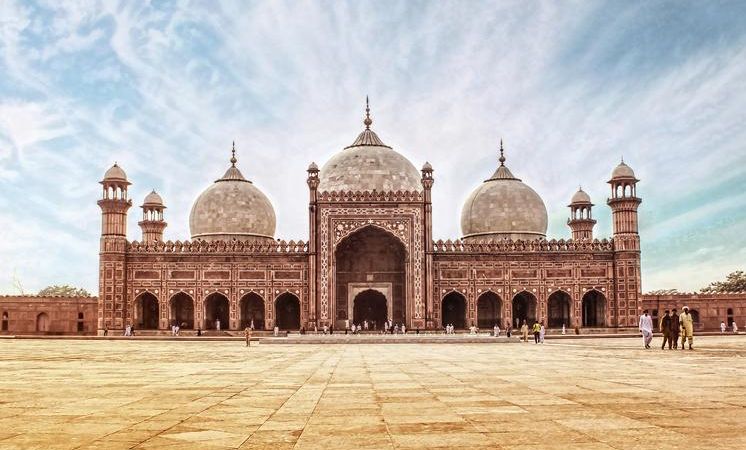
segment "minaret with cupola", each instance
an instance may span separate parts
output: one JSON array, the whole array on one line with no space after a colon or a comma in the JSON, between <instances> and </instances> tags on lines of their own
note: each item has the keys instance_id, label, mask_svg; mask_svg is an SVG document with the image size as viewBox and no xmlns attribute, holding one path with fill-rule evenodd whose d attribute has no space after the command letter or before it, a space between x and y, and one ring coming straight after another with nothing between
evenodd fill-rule
<instances>
[{"instance_id":1,"label":"minaret with cupola","mask_svg":"<svg viewBox=\"0 0 746 450\"><path fill-rule=\"evenodd\" d=\"M99 183L103 186L102 198L97 202L102 211L102 224L100 244L99 281L99 307L98 330L101 335L105 329L112 330L123 330L126 320L125 293L127 212L132 205L127 193L130 184L124 171L115 163L105 174L103 180Z\"/></svg>"},{"instance_id":2,"label":"minaret with cupola","mask_svg":"<svg viewBox=\"0 0 746 450\"><path fill-rule=\"evenodd\" d=\"M612 310L615 310L615 325L620 326L635 326L637 318L642 308L639 300L641 293L640 240L638 232L638 208L642 200L637 196L636 185L639 181L635 176L634 171L622 159L621 163L613 170L611 178L608 182L611 187L611 196L607 202L612 211L613 227L614 269L613 275L615 296L612 300Z\"/></svg>"},{"instance_id":3,"label":"minaret with cupola","mask_svg":"<svg viewBox=\"0 0 746 450\"><path fill-rule=\"evenodd\" d=\"M596 223L592 216L592 209L593 205L589 195L579 187L579 189L573 196L569 205L571 213L567 223L571 230L572 234L572 239L576 241L593 239L593 229Z\"/></svg>"},{"instance_id":4,"label":"minaret with cupola","mask_svg":"<svg viewBox=\"0 0 746 450\"><path fill-rule=\"evenodd\" d=\"M142 243L148 243L163 241L163 232L167 225L164 219L163 213L166 208L160 195L154 190L146 196L141 207L143 211L143 219L137 224L141 227L142 233Z\"/></svg>"}]
</instances>

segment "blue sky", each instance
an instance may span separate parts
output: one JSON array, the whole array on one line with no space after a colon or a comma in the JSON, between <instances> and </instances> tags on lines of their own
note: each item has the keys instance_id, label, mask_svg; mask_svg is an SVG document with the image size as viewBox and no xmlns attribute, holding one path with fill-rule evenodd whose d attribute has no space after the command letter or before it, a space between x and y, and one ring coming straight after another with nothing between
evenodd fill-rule
<instances>
[{"instance_id":1,"label":"blue sky","mask_svg":"<svg viewBox=\"0 0 746 450\"><path fill-rule=\"evenodd\" d=\"M188 214L195 197L227 168L231 140L236 140L240 170L273 200L278 218L278 238L307 239L305 167L312 161L321 164L354 139L361 128L364 97L370 94L375 128L381 138L419 166L427 160L435 167L434 237L457 238L461 202L495 169L499 139L504 138L509 168L541 194L549 210L549 237L568 238L566 205L580 183L595 202L596 236L611 235L607 179L622 155L640 177L643 289L695 290L745 265L746 248L746 2L501 1L497 2L314 2L64 1L25 2L2 0L0 10L0 293L14 293L14 276L30 292L55 283L78 285L96 293L100 212L97 203L101 174L117 160L133 182L130 193L137 206L153 187L161 193L168 205L166 239L188 239ZM140 239L139 208L132 208L129 218L129 239Z\"/></svg>"}]
</instances>

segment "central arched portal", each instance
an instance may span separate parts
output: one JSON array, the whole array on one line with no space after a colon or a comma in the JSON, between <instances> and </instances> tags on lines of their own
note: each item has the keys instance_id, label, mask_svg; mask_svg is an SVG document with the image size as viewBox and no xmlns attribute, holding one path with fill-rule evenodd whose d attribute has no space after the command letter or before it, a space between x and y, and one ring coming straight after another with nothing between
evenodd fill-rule
<instances>
[{"instance_id":1,"label":"central arched portal","mask_svg":"<svg viewBox=\"0 0 746 450\"><path fill-rule=\"evenodd\" d=\"M375 226L366 226L344 238L335 248L335 289L336 307L335 316L337 320L336 327L344 326L345 318L358 324L358 312L357 299L365 292L378 290L373 286L390 285L390 291L385 295L381 294L383 300L373 300L372 294L365 294L371 299L361 302L361 308L380 326L389 318L398 323L406 323L406 264L407 252L402 242L392 234ZM352 289L359 289L363 287L368 287L353 297ZM350 306L347 302L354 302ZM353 317L349 317L351 310Z\"/></svg>"},{"instance_id":2,"label":"central arched portal","mask_svg":"<svg viewBox=\"0 0 746 450\"><path fill-rule=\"evenodd\" d=\"M380 327L387 321L387 301L385 296L380 292L376 290L368 289L356 295L353 301L353 314L352 323L357 324L361 324L365 321L370 322L371 328L374 323L376 327Z\"/></svg>"},{"instance_id":3,"label":"central arched portal","mask_svg":"<svg viewBox=\"0 0 746 450\"><path fill-rule=\"evenodd\" d=\"M442 299L442 326L451 325L456 329L466 329L466 300L463 295L457 292L451 292Z\"/></svg>"},{"instance_id":4,"label":"central arched portal","mask_svg":"<svg viewBox=\"0 0 746 450\"><path fill-rule=\"evenodd\" d=\"M296 296L288 292L281 294L276 300L275 304L276 326L281 330L297 330L301 328L300 306L300 302Z\"/></svg>"},{"instance_id":5,"label":"central arched portal","mask_svg":"<svg viewBox=\"0 0 746 450\"><path fill-rule=\"evenodd\" d=\"M194 326L194 303L192 297L183 292L179 292L172 297L170 301L171 324L186 329L192 329Z\"/></svg>"}]
</instances>

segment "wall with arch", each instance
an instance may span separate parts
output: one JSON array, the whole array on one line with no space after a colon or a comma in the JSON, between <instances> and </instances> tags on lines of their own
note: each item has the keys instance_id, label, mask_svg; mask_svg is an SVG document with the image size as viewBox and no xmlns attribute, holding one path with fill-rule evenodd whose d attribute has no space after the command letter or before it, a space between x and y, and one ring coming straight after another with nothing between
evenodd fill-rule
<instances>
[{"instance_id":1,"label":"wall with arch","mask_svg":"<svg viewBox=\"0 0 746 450\"><path fill-rule=\"evenodd\" d=\"M28 296L0 296L0 334L37 334L66 335L73 334L92 335L96 334L97 326L98 299L94 297L50 297ZM42 327L43 331L38 330L40 323Z\"/></svg>"}]
</instances>

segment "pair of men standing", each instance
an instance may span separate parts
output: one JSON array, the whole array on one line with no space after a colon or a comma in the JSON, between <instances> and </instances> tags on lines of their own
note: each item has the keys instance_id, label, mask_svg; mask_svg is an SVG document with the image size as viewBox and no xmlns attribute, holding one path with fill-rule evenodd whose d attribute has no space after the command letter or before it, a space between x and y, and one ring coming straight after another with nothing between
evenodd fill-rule
<instances>
[{"instance_id":1,"label":"pair of men standing","mask_svg":"<svg viewBox=\"0 0 746 450\"><path fill-rule=\"evenodd\" d=\"M665 315L659 320L659 330L663 336L663 342L661 348L663 350L668 342L668 349L678 348L678 339L680 332L681 322L676 309L671 310L673 311L665 310ZM685 347L682 341L682 349Z\"/></svg>"}]
</instances>

